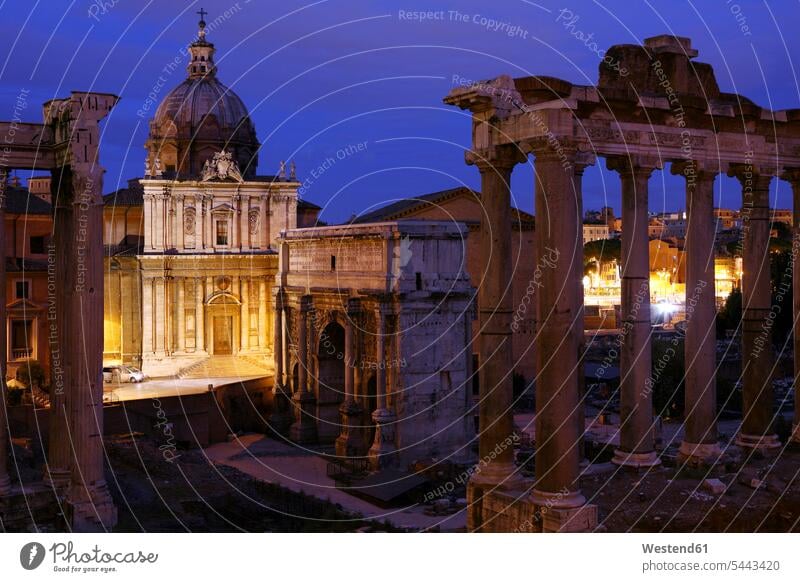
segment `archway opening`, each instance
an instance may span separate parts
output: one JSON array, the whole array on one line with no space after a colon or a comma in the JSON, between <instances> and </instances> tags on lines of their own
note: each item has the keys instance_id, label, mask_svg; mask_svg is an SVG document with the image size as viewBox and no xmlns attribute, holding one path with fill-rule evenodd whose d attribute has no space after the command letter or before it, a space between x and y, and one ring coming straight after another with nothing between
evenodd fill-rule
<instances>
[{"instance_id":1,"label":"archway opening","mask_svg":"<svg viewBox=\"0 0 800 582\"><path fill-rule=\"evenodd\" d=\"M344 399L345 365L345 333L343 327L339 324L334 322L327 325L320 336L317 353L318 369L316 386L317 392L318 433L320 442L325 443L334 442L340 433L341 427L339 408Z\"/></svg>"}]
</instances>

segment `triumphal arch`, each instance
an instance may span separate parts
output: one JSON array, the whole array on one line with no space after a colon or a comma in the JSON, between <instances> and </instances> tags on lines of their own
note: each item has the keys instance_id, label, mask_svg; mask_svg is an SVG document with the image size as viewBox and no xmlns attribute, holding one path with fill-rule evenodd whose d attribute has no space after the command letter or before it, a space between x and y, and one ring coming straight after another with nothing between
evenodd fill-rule
<instances>
[{"instance_id":1,"label":"triumphal arch","mask_svg":"<svg viewBox=\"0 0 800 582\"><path fill-rule=\"evenodd\" d=\"M622 261L621 440L613 461L621 466L648 467L659 463L653 436L649 299L648 250L648 180L654 171L665 169L684 177L688 227L687 232L685 430L679 453L682 461L699 465L713 463L719 456L715 378L714 211L715 179L722 173L740 179L744 220L743 333L743 422L735 444L767 452L781 446L773 430L772 351L758 346L770 346L769 185L775 179L789 181L794 192L795 234L800 203L800 110L770 111L742 96L721 91L711 66L698 61L690 39L664 35L646 39L643 45L616 45L607 50L596 86L579 85L552 77L497 78L452 90L444 102L472 112L473 138L466 160L480 170L487 225L503 225L508 220L511 175L515 166L534 158L537 255L557 253L559 259L544 270L536 298L536 365L535 480L529 484L518 476L508 441L513 431L511 378L503 372L512 368L511 349L504 349L511 337L510 262L491 261L479 294L480 342L480 456L489 459L471 478L469 528L484 531L536 530L551 531L588 531L596 524L596 509L581 493L579 482L579 446L583 425L580 354L583 339L582 254L582 175L585 168L604 157L608 168L619 173L622 187ZM503 256L510 247L509 231L482 227L484 243ZM798 360L800 277L794 269L795 366ZM800 439L796 415L793 439Z\"/></svg>"}]
</instances>

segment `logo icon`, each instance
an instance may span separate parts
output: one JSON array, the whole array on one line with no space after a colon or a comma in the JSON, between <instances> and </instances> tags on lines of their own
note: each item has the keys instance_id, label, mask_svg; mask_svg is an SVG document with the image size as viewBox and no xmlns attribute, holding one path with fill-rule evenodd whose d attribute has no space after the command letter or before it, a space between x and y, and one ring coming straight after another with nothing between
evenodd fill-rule
<instances>
[{"instance_id":1,"label":"logo icon","mask_svg":"<svg viewBox=\"0 0 800 582\"><path fill-rule=\"evenodd\" d=\"M23 568L27 570L33 570L39 567L42 563L45 557L45 549L43 545L37 542L30 542L23 546L20 552L20 562Z\"/></svg>"}]
</instances>

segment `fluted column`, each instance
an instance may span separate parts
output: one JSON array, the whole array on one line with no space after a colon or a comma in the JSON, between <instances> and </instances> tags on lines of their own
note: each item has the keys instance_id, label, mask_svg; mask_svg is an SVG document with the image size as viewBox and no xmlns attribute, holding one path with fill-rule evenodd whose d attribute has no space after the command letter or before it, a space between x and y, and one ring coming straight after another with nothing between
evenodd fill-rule
<instances>
[{"instance_id":1,"label":"fluted column","mask_svg":"<svg viewBox=\"0 0 800 582\"><path fill-rule=\"evenodd\" d=\"M186 350L185 333L186 328L185 317L185 279L181 277L175 280L176 287L177 303L176 309L177 313L176 323L177 327L177 351L183 354Z\"/></svg>"},{"instance_id":2,"label":"fluted column","mask_svg":"<svg viewBox=\"0 0 800 582\"><path fill-rule=\"evenodd\" d=\"M240 351L246 351L249 349L250 320L249 293L249 279L246 277L242 277L241 282L241 301L240 332L241 338Z\"/></svg>"},{"instance_id":3,"label":"fluted column","mask_svg":"<svg viewBox=\"0 0 800 582\"><path fill-rule=\"evenodd\" d=\"M165 313L166 291L166 280L163 276L155 278L154 301L155 308L154 310L155 326L155 351L157 355L163 357L166 349L165 342Z\"/></svg>"},{"instance_id":4,"label":"fluted column","mask_svg":"<svg viewBox=\"0 0 800 582\"><path fill-rule=\"evenodd\" d=\"M579 488L579 443L582 435L584 411L580 393L579 350L583 340L582 272L575 265L583 263L581 185L583 169L592 160L581 155L564 142L562 150L554 151L544 146L535 150L535 192L537 263L542 273L536 301L536 319L538 323L534 349L537 364L535 432L536 436L535 483L532 498L535 505L558 510L571 510L583 506L586 501Z\"/></svg>"},{"instance_id":5,"label":"fluted column","mask_svg":"<svg viewBox=\"0 0 800 582\"><path fill-rule=\"evenodd\" d=\"M361 301L356 298L349 298L347 305L347 319L345 327L344 383L345 391L344 400L340 408L342 423L340 434L336 441L336 454L340 457L348 457L361 455L365 452L358 420L363 411L360 405L355 401L355 347L356 341L355 337L360 327L361 309Z\"/></svg>"},{"instance_id":6,"label":"fluted column","mask_svg":"<svg viewBox=\"0 0 800 582\"><path fill-rule=\"evenodd\" d=\"M772 381L774 360L773 355L771 325L769 319L771 307L771 276L769 246L771 223L769 203L769 188L772 176L760 174L751 164L731 166L729 174L738 178L742 186L743 251L742 300L742 385L743 423L735 442L740 446L764 451L780 447L780 442L773 430L773 417L774 393Z\"/></svg>"},{"instance_id":7,"label":"fluted column","mask_svg":"<svg viewBox=\"0 0 800 582\"><path fill-rule=\"evenodd\" d=\"M204 279L201 277L196 277L194 286L195 294L195 352L201 352L205 350L205 335L204 326L205 322L203 293L204 295Z\"/></svg>"},{"instance_id":8,"label":"fluted column","mask_svg":"<svg viewBox=\"0 0 800 582\"><path fill-rule=\"evenodd\" d=\"M312 296L305 295L301 298L298 330L297 345L298 373L298 385L295 390L292 400L295 407L295 421L291 428L291 440L300 443L307 443L316 441L317 435L315 414L314 416L316 399L308 386L308 335L309 315L313 308Z\"/></svg>"},{"instance_id":9,"label":"fluted column","mask_svg":"<svg viewBox=\"0 0 800 582\"><path fill-rule=\"evenodd\" d=\"M375 423L375 432L374 441L368 452L368 456L373 470L378 470L394 463L395 443L395 428L396 416L388 404L387 393L388 392L386 350L387 339L391 341L391 332L387 325L387 318L392 315L392 306L384 299L380 304L376 314L378 324L376 334L376 409L372 415L372 419Z\"/></svg>"},{"instance_id":10,"label":"fluted column","mask_svg":"<svg viewBox=\"0 0 800 582\"><path fill-rule=\"evenodd\" d=\"M650 312L648 210L648 181L657 162L626 156L607 159L608 169L619 171L622 188L622 253L620 369L621 373L620 400L620 445L612 460L618 465L638 467L650 467L660 463L654 447L652 390L649 385L651 373L651 317Z\"/></svg>"},{"instance_id":11,"label":"fluted column","mask_svg":"<svg viewBox=\"0 0 800 582\"><path fill-rule=\"evenodd\" d=\"M0 369L0 496L6 495L10 492L11 484L7 461L9 437L8 429L6 373L7 343L6 287L5 259L0 261L0 306L0 355L3 359ZM5 250L5 210L6 196L5 192L7 172L4 168L0 173L0 249Z\"/></svg>"},{"instance_id":12,"label":"fluted column","mask_svg":"<svg viewBox=\"0 0 800 582\"><path fill-rule=\"evenodd\" d=\"M482 251L482 282L478 289L479 337L478 341L480 398L479 403L479 457L484 465L470 477L471 486L482 489L515 487L521 481L515 467L512 439L513 431L513 367L511 315L513 310L511 241L512 233L510 180L514 166L524 160L524 156L511 145L467 154L467 163L477 166L481 176L481 199L483 211L479 237Z\"/></svg>"},{"instance_id":13,"label":"fluted column","mask_svg":"<svg viewBox=\"0 0 800 582\"><path fill-rule=\"evenodd\" d=\"M685 246L686 266L686 315L687 325L685 341L685 431L679 452L680 458L693 464L705 464L714 461L720 454L718 443L717 424L715 368L716 364L716 319L714 262L715 252L714 245L715 231L713 207L714 183L719 170L712 165L704 166L694 162L673 162L671 170L673 174L682 174L686 180L686 199L688 220Z\"/></svg>"},{"instance_id":14,"label":"fluted column","mask_svg":"<svg viewBox=\"0 0 800 582\"><path fill-rule=\"evenodd\" d=\"M259 297L258 310L258 339L260 352L265 352L267 348L268 328L268 301L266 281L262 278L258 278L258 293Z\"/></svg>"},{"instance_id":15,"label":"fluted column","mask_svg":"<svg viewBox=\"0 0 800 582\"><path fill-rule=\"evenodd\" d=\"M795 388L795 401L792 436L791 440L796 443L800 443L800 302L800 260L798 256L800 249L800 168L788 169L782 177L791 183L793 195L793 239L791 258L793 297L793 307L792 311L793 325L794 384Z\"/></svg>"}]
</instances>

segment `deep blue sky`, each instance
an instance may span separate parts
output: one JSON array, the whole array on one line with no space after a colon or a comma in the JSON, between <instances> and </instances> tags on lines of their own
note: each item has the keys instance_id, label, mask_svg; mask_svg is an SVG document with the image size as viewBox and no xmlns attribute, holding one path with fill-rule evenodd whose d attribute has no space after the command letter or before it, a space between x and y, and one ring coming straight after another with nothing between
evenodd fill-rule
<instances>
[{"instance_id":1,"label":"deep blue sky","mask_svg":"<svg viewBox=\"0 0 800 582\"><path fill-rule=\"evenodd\" d=\"M340 221L388 201L461 185L479 186L478 171L463 163L463 148L470 144L470 122L464 113L441 104L456 76L468 79L543 74L589 84L596 80L599 57L568 33L556 18L563 7L580 17L575 27L595 37L602 48L619 43L637 43L646 37L667 32L692 38L702 61L713 64L722 90L744 94L758 103L776 109L800 107L800 93L795 66L800 66L800 3L796 0L762 2L621 0L601 2L585 0L420 1L348 0L295 1L231 0L166 1L126 0L0 0L0 118L11 118L15 98L23 88L31 92L24 120L41 121L40 103L75 89L116 93L123 98L106 123L102 149L106 192L142 173L147 123L138 114L166 65L179 58L178 70L167 76L161 96L185 77L185 59L180 52L196 32L197 10L203 5L209 23L228 10L230 15L207 37L216 44L220 79L234 89L249 107L262 145L259 173L275 174L280 160L294 158L302 178L346 146L366 141L366 148L337 162L312 182L304 197L325 207L323 219ZM400 19L399 10L457 10L471 19L476 14L521 27L515 38L469 22L445 21L416 22ZM585 208L620 204L617 177L598 166L586 171ZM683 208L683 182L659 172L651 183L651 210ZM532 210L533 175L530 168L517 168L513 186L517 206ZM739 206L738 185L724 177L720 190L722 206ZM780 207L790 206L789 186L782 182L774 194Z\"/></svg>"}]
</instances>

